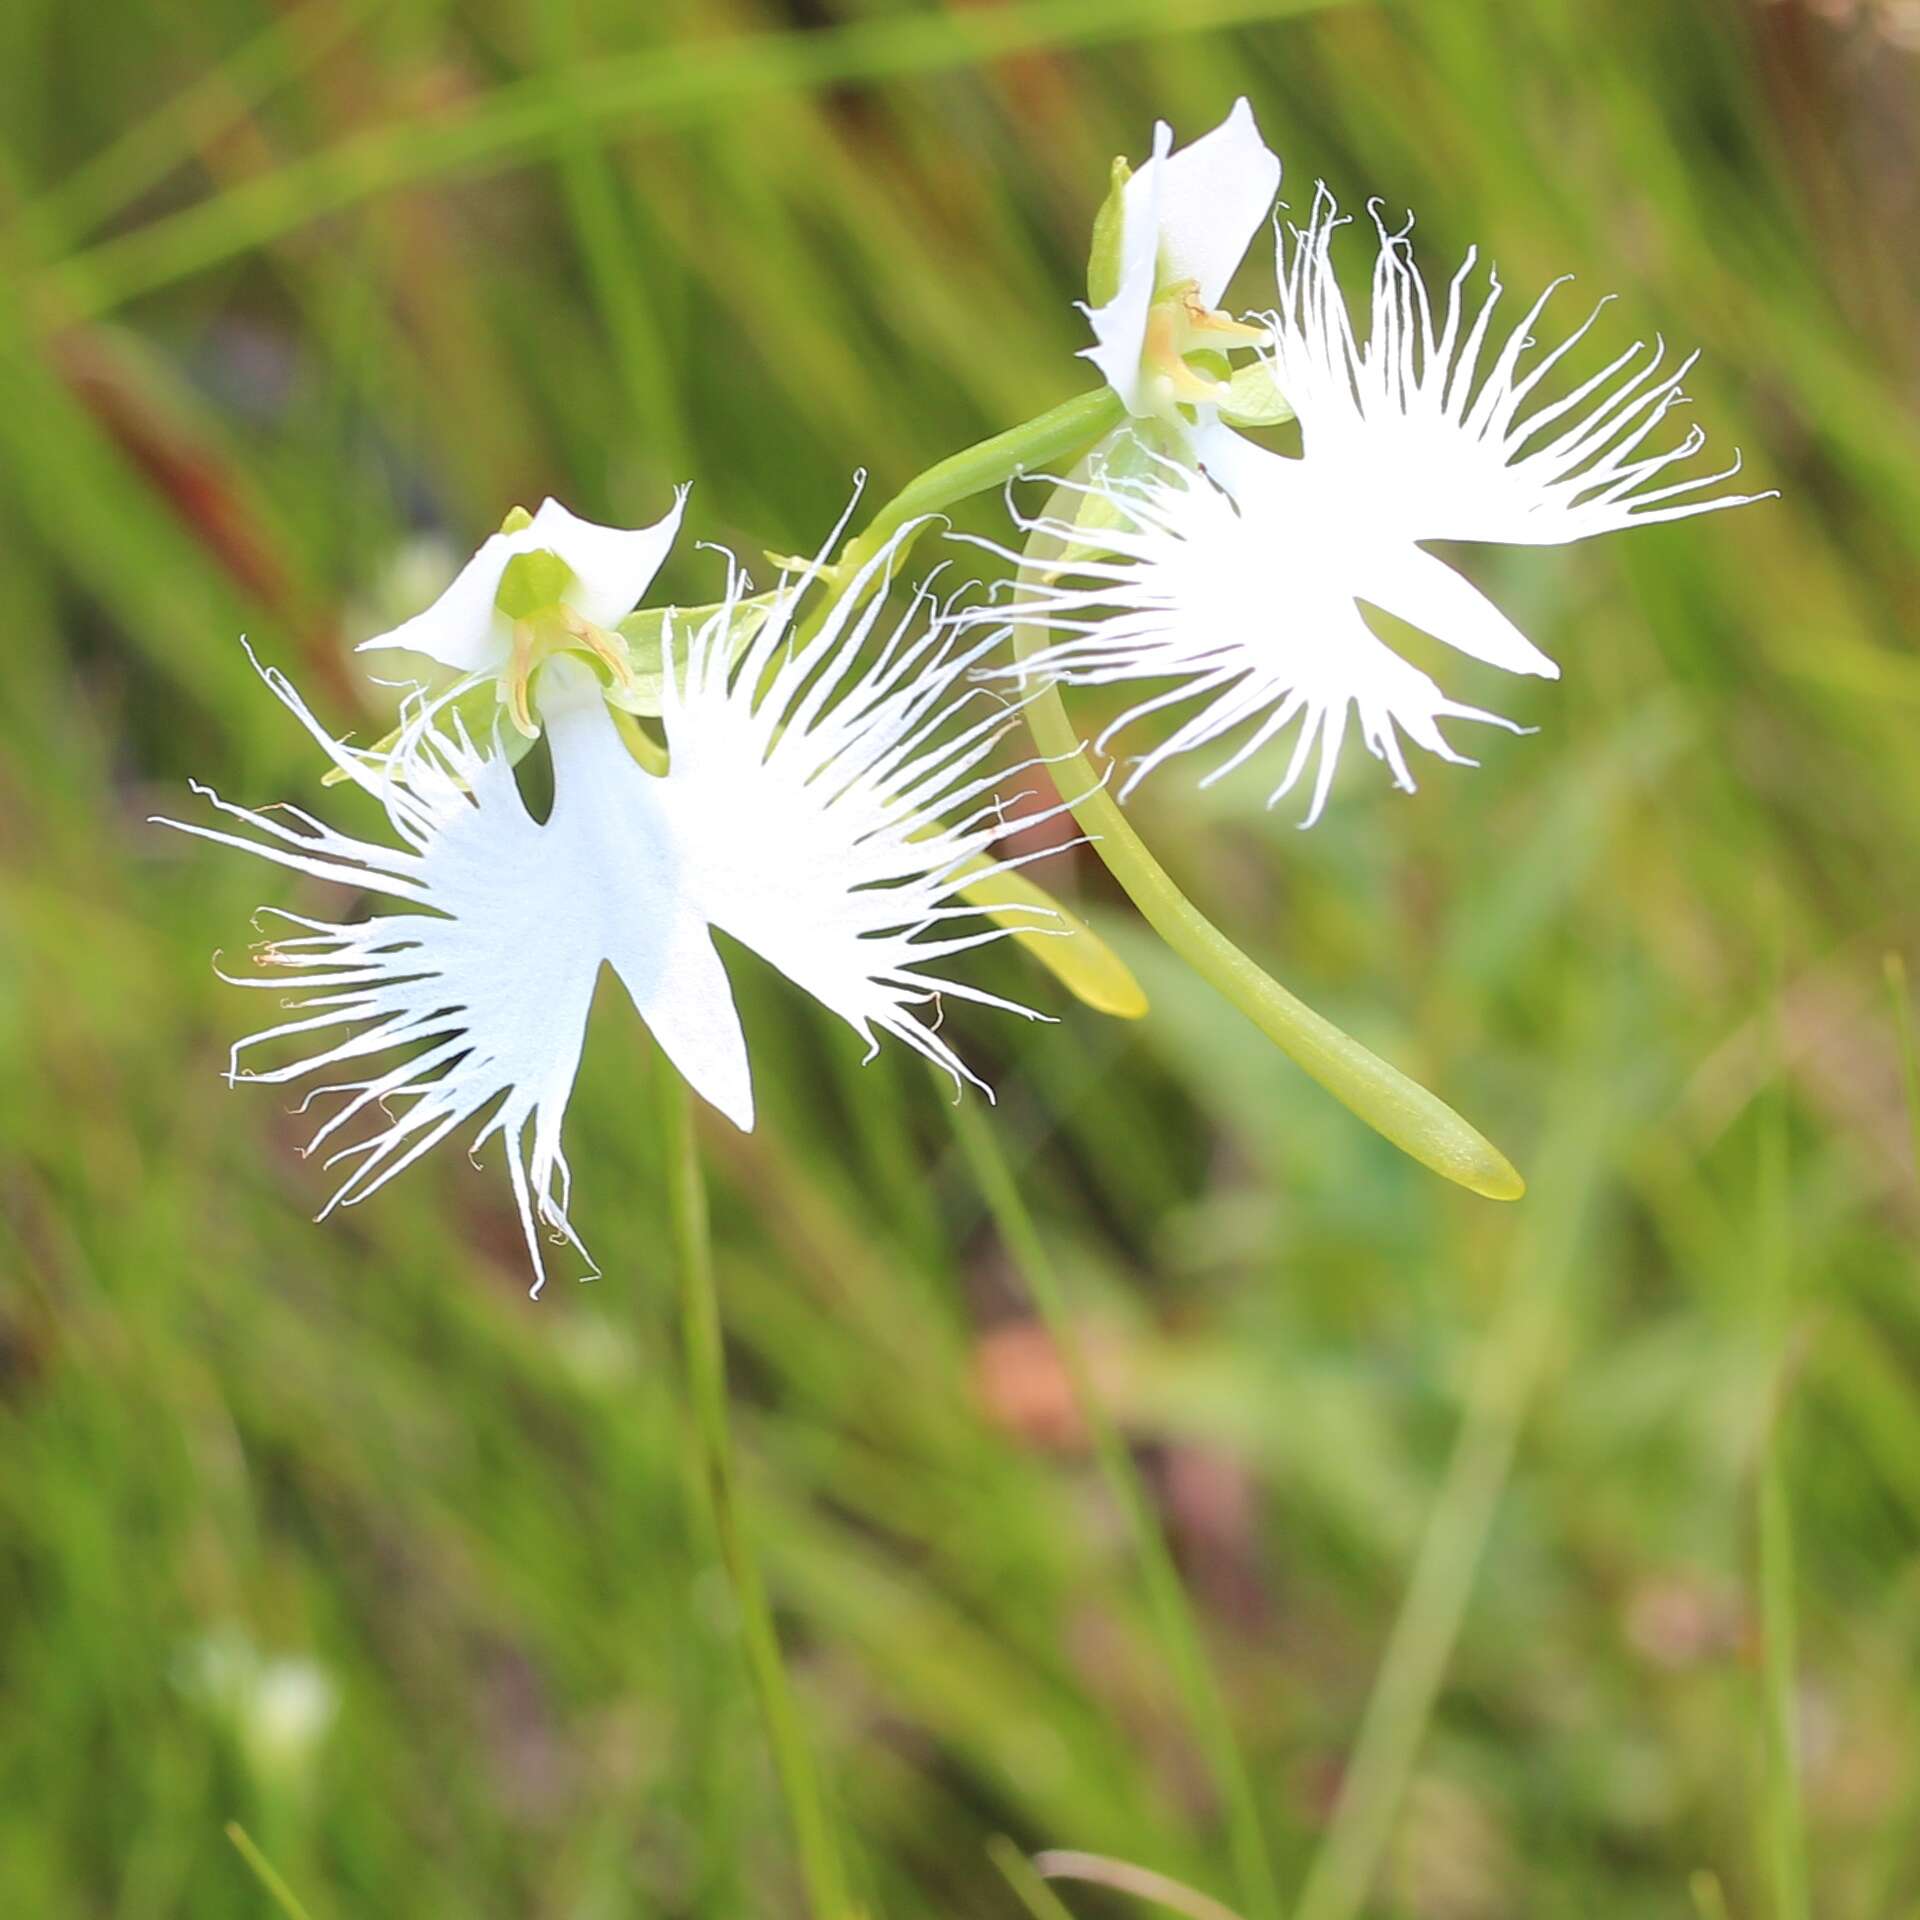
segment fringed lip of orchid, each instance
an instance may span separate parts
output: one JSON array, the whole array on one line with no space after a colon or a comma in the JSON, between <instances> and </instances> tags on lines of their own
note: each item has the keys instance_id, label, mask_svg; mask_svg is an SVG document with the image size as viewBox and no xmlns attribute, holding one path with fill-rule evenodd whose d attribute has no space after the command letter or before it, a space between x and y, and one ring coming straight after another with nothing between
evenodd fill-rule
<instances>
[{"instance_id":1,"label":"fringed lip of orchid","mask_svg":"<svg viewBox=\"0 0 1920 1920\"><path fill-rule=\"evenodd\" d=\"M809 583L785 589L742 652L730 617L746 582L736 567L720 610L672 639L661 714L670 759L664 776L643 771L622 744L597 674L573 653L547 660L534 693L554 764L554 806L544 822L529 814L496 731L476 742L451 695L410 697L399 734L384 750L349 749L324 729L279 670L254 664L334 768L382 804L395 844L347 836L300 809L251 810L196 788L234 827L165 819L163 824L387 901L390 910L347 923L271 909L300 932L270 941L241 985L290 993L286 1019L236 1043L229 1077L275 1084L348 1068L314 1093L340 1099L308 1144L347 1171L324 1211L364 1200L456 1129L479 1121L474 1150L498 1134L539 1291L542 1231L588 1258L570 1220L571 1180L560 1137L600 968L611 966L675 1069L740 1127L752 1127L754 1105L745 1038L712 933L725 931L818 999L876 1050L887 1035L992 1096L941 1031L940 1003L954 997L1038 1021L1048 1015L951 975L946 965L977 946L1045 929L1046 908L987 917L962 891L1056 850L991 858L1003 822L994 792L1034 762L992 765L1018 706L970 685L992 640L965 642L923 588L896 619L860 589L885 577L917 525L896 535L802 645L798 615ZM246 1064L257 1049L287 1042L298 1056L262 1069ZM371 1114L386 1123L347 1146L334 1143Z\"/></svg>"},{"instance_id":2,"label":"fringed lip of orchid","mask_svg":"<svg viewBox=\"0 0 1920 1920\"><path fill-rule=\"evenodd\" d=\"M1201 783L1210 786L1299 723L1291 756L1267 803L1285 798L1319 757L1305 822L1323 812L1350 720L1402 790L1415 786L1402 738L1449 762L1472 764L1441 733L1442 720L1471 720L1526 731L1496 713L1456 701L1379 637L1361 611L1368 606L1400 618L1489 667L1551 679L1560 668L1464 576L1421 543L1553 544L1771 498L1713 492L1740 468L1674 480L1668 474L1705 444L1697 425L1670 446L1657 441L1695 356L1667 369L1662 345L1636 344L1556 400L1541 396L1542 383L1594 325L1605 301L1561 343L1527 358L1556 281L1494 346L1493 318L1503 288L1495 274L1477 303L1466 296L1477 254L1454 275L1439 313L1413 263L1409 226L1391 231L1374 208L1378 245L1366 337L1361 338L1333 272L1330 240L1345 221L1322 186L1304 228L1276 227L1279 298L1259 354L1301 424L1301 455L1275 454L1215 419L1201 421L1178 459L1143 441L1125 472L1094 460L1082 477L1054 483L1053 509L1014 520L1060 556L1046 571L1030 567L988 619L1042 630L1046 641L1012 672L1091 687L1163 679L1171 685L1130 706L1102 732L1101 743L1150 714L1192 702L1198 708L1133 766L1120 797L1168 759L1213 745L1243 726L1248 736Z\"/></svg>"}]
</instances>

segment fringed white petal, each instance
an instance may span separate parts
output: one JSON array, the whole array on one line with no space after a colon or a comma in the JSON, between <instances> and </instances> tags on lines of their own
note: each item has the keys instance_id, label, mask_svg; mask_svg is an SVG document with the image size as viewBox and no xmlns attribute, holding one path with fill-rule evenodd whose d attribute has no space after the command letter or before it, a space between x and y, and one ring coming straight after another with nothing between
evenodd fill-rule
<instances>
[{"instance_id":1,"label":"fringed white petal","mask_svg":"<svg viewBox=\"0 0 1920 1920\"><path fill-rule=\"evenodd\" d=\"M403 850L348 838L301 816L291 829L267 813L223 805L255 838L172 820L163 824L251 851L300 872L407 898L418 909L348 924L296 918L302 936L269 940L254 955L268 973L243 984L285 991L293 1018L241 1040L233 1049L230 1078L280 1083L349 1068L349 1076L317 1091L345 1098L312 1136L309 1152L330 1143L348 1123L372 1113L384 1123L361 1140L331 1148L325 1164L349 1169L326 1209L363 1200L445 1137L493 1108L471 1147L499 1134L536 1277L544 1278L540 1227L580 1248L567 1216L568 1175L558 1139L602 951L578 896L599 884L575 835L529 816L506 760L437 725L434 709L416 703L400 739L386 756L346 755L326 736L282 674L267 670L268 684L341 768L382 802ZM242 1065L264 1047L295 1038L305 1043L296 1058L266 1068ZM408 1056L380 1067L366 1065L403 1048Z\"/></svg>"},{"instance_id":2,"label":"fringed white petal","mask_svg":"<svg viewBox=\"0 0 1920 1920\"><path fill-rule=\"evenodd\" d=\"M633 610L643 596L676 538L687 494L681 488L669 513L651 526L630 530L603 526L577 517L553 498L546 499L525 528L489 536L435 603L394 629L361 643L360 650L403 649L422 654L462 673L497 672L507 663L511 644L508 624L494 606L506 566L515 556L539 550L554 551L575 575L567 602L594 624L609 628Z\"/></svg>"},{"instance_id":3,"label":"fringed white petal","mask_svg":"<svg viewBox=\"0 0 1920 1920\"><path fill-rule=\"evenodd\" d=\"M1149 713L1193 701L1199 707L1136 763L1120 790L1123 798L1151 771L1176 755L1213 746L1238 728L1250 729L1242 743L1202 781L1210 785L1297 724L1291 756L1268 801L1276 805L1314 769L1305 825L1317 819L1326 801L1350 720L1404 790L1414 785L1401 736L1445 760L1464 760L1439 730L1446 718L1513 725L1497 715L1453 700L1370 630L1356 604L1352 535L1312 492L1310 466L1239 442L1233 452L1234 491L1171 460L1156 460L1144 476L1095 475L1063 490L1069 508L1091 495L1124 517L1098 535L1104 551L1089 557L1067 516L1025 521L1024 527L1076 555L1056 574L1023 577L1001 618L1046 629L1050 641L1021 668L1072 684L1098 685L1164 679L1174 684L1123 712L1099 744Z\"/></svg>"},{"instance_id":4,"label":"fringed white petal","mask_svg":"<svg viewBox=\"0 0 1920 1920\"><path fill-rule=\"evenodd\" d=\"M819 999L873 1046L890 1033L960 1080L975 1080L924 1010L945 993L1039 1019L1032 1010L950 978L944 964L967 949L1036 927L953 927L978 912L961 897L962 868L990 847L1002 825L986 764L1017 709L968 679L988 644L961 647L926 595L883 630L879 595L857 613L844 597L804 647L796 629L805 582L786 592L736 663L734 607L746 584L736 572L727 605L686 638L684 664L665 677L671 772L659 779L641 770L618 736L592 669L567 655L542 668L535 695L554 764L555 801L544 823L529 815L497 740L477 748L448 702L411 701L399 738L386 752L350 751L324 733L282 674L263 675L335 765L383 804L398 847L353 838L299 812L214 805L245 831L174 821L162 823L397 902L402 909L350 925L281 914L298 932L265 942L254 957L266 971L236 984L288 991L287 1018L235 1046L231 1077L277 1083L348 1070L316 1092L343 1099L312 1137L316 1150L372 1114L385 1124L327 1158L350 1169L327 1208L362 1200L456 1129L482 1120L475 1147L498 1134L540 1290L542 1227L585 1254L568 1218L569 1177L560 1138L599 968L611 965L665 1053L698 1092L746 1129L754 1110L744 1037L710 928L723 928ZM288 1042L294 1057L257 1069L241 1062ZM855 597L898 559L891 546L861 578Z\"/></svg>"},{"instance_id":5,"label":"fringed white petal","mask_svg":"<svg viewBox=\"0 0 1920 1920\"><path fill-rule=\"evenodd\" d=\"M1368 339L1359 340L1332 266L1332 237L1346 222L1322 186L1305 227L1277 231L1279 294L1271 353L1276 382L1300 418L1304 451L1322 489L1340 493L1378 541L1448 540L1554 545L1641 523L1673 520L1771 496L1709 492L1739 471L1739 457L1722 472L1656 483L1705 445L1697 425L1674 441L1662 432L1673 409L1686 403L1681 384L1697 355L1669 367L1664 343L1636 343L1593 377L1549 404L1537 400L1542 383L1595 324L1605 300L1560 344L1539 355L1533 332L1559 282L1542 294L1502 339L1492 325L1503 286L1490 269L1484 294L1469 292L1478 255L1471 250L1450 283L1439 318L1412 257L1409 229L1390 231L1375 212L1378 239Z\"/></svg>"},{"instance_id":6,"label":"fringed white petal","mask_svg":"<svg viewBox=\"0 0 1920 1920\"><path fill-rule=\"evenodd\" d=\"M1018 711L996 694L967 682L993 641L961 646L924 588L902 616L888 622L878 595L858 606L868 585L896 564L891 546L835 605L815 640L797 650L794 629L801 588L784 595L743 656L732 659L725 606L683 640L685 667L666 676L663 715L672 765L662 792L700 914L809 991L876 1050L882 1033L895 1036L954 1077L980 1085L933 1023L915 1014L945 993L1038 1020L1034 1010L954 980L940 963L1020 929L990 922L960 896L965 866L990 848L1004 825L992 790L1024 769L994 774L983 770ZM954 932L953 922L976 918L976 929Z\"/></svg>"}]
</instances>

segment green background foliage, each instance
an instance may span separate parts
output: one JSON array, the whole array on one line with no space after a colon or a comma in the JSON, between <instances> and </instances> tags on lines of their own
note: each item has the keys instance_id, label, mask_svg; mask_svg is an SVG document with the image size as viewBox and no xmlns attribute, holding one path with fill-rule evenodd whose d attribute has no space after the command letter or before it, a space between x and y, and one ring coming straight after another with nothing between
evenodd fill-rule
<instances>
[{"instance_id":1,"label":"green background foliage","mask_svg":"<svg viewBox=\"0 0 1920 1920\"><path fill-rule=\"evenodd\" d=\"M0 15L0 1912L43 1919L259 1916L268 1902L221 1831L243 1821L313 1916L778 1916L799 1911L788 1838L697 1495L643 1030L605 993L568 1125L582 1228L606 1275L530 1302L504 1180L450 1150L328 1226L286 1097L219 1079L252 1005L213 978L258 903L323 895L143 824L202 777L237 799L317 801L319 763L245 663L242 631L340 727L377 737L392 711L347 648L414 605L516 499L637 524L693 479L689 525L748 554L816 546L865 466L877 490L1087 384L1073 297L1112 155L1144 152L1156 115L1190 138L1249 93L1300 211L1314 184L1415 209L1430 272L1478 241L1520 298L1571 268L1563 318L1617 289L1601 340L1698 343L1697 414L1784 501L1566 551L1474 553L1466 565L1566 668L1557 686L1452 666L1456 689L1540 728L1402 796L1357 752L1311 835L1246 775L1200 795L1185 768L1148 782L1134 815L1180 879L1252 953L1485 1126L1533 1183L1508 1209L1447 1189L1350 1121L1144 937L1083 852L1051 877L1134 962L1154 1001L1139 1024L1101 1020L1008 950L980 973L1061 1017L1045 1030L951 1009L1104 1394L1162 1517L1229 1705L1283 1893L1313 1916L1902 1915L1920 1903L1920 1209L1887 954L1913 950L1920 836L1915 63L1911 6L1734 0L1327 5L1107 0L301 0L11 0ZM734 953L763 1115L751 1138L703 1115L749 1510L857 1884L874 1915L1018 1915L989 1840L1114 1853L1243 1904L1222 1809L1124 1529L942 1096ZM711 600L719 564L683 542L664 587Z\"/></svg>"}]
</instances>

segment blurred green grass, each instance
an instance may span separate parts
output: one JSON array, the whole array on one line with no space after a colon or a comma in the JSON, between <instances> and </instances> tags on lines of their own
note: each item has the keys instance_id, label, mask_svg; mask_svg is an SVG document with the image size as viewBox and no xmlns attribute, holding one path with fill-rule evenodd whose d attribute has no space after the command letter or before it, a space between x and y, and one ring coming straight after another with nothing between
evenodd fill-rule
<instances>
[{"instance_id":1,"label":"blurred green grass","mask_svg":"<svg viewBox=\"0 0 1920 1920\"><path fill-rule=\"evenodd\" d=\"M1920 504L1916 70L1898 6L1567 0L1420 7L734 0L696 5L18 0L0 13L0 632L0 1911L54 1919L266 1912L221 1826L241 1819L315 1915L773 1915L797 1910L781 1816L692 1486L642 1031L609 996L569 1120L585 1230L607 1277L529 1304L503 1187L448 1153L328 1228L284 1103L217 1078L244 1014L206 959L244 941L263 878L145 827L196 776L248 800L313 795L315 765L245 666L242 630L340 725L385 725L344 651L431 561L549 488L598 517L648 519L690 477L699 532L751 551L816 543L864 466L878 489L1077 388L1079 256L1111 154L1142 151L1156 115L1192 135L1249 92L1299 206L1315 181L1415 208L1430 269L1477 240L1518 293L1568 269L1621 297L1603 331L1699 344L1698 415L1784 502L1562 553L1475 554L1468 564L1567 669L1497 693L1537 734L1397 797L1359 755L1312 835L1260 811L1258 783L1149 782L1137 814L1178 875L1253 953L1481 1121L1533 1179L1510 1211L1447 1191L1352 1124L1145 941L1084 865L1059 877L1141 971L1155 1011L1127 1028L1047 997L1059 1029L964 1023L1002 1098L993 1115L1201 1611L1286 1887L1323 1918L1379 1847L1368 1911L1433 1919L1792 1911L1800 1825L1812 1912L1877 1920L1920 1902L1920 1203L1883 956L1914 951L1920 838ZM1234 1900L1222 1822L1119 1526L949 1121L908 1061L876 1061L735 954L764 1116L752 1138L707 1131L749 1489L807 1712L875 1914L1011 1915L989 1839L1117 1854ZM665 587L708 598L716 566L687 543ZM1363 1722L1343 1838L1312 1867Z\"/></svg>"}]
</instances>

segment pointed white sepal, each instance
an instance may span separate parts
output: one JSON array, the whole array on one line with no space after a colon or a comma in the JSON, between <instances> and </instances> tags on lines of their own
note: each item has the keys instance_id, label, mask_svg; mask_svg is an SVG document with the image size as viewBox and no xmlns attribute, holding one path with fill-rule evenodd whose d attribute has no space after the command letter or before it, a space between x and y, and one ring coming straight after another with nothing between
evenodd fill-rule
<instances>
[{"instance_id":1,"label":"pointed white sepal","mask_svg":"<svg viewBox=\"0 0 1920 1920\"><path fill-rule=\"evenodd\" d=\"M1281 162L1263 143L1249 105L1243 96L1220 126L1174 154L1171 131L1164 121L1156 125L1152 155L1123 187L1119 285L1102 307L1084 307L1097 343L1082 353L1099 368L1132 415L1150 413L1142 370L1150 310L1158 287L1185 281L1195 282L1195 298L1202 307L1216 307L1274 201L1281 175Z\"/></svg>"},{"instance_id":2,"label":"pointed white sepal","mask_svg":"<svg viewBox=\"0 0 1920 1920\"><path fill-rule=\"evenodd\" d=\"M434 604L390 631L362 642L359 650L402 649L425 655L463 674L501 671L508 662L511 644L510 625L494 605L506 567L518 555L545 550L557 554L575 576L564 597L567 604L594 624L609 629L638 606L675 540L687 493L681 488L669 513L651 526L631 530L608 527L578 517L553 498L546 499L526 527L489 536Z\"/></svg>"}]
</instances>

